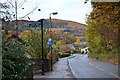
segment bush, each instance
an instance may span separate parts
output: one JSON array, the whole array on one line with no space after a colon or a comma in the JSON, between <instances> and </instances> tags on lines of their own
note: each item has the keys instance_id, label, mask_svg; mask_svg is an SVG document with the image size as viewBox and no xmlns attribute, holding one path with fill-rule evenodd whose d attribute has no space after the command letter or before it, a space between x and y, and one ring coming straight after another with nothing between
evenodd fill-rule
<instances>
[{"instance_id":1,"label":"bush","mask_svg":"<svg viewBox=\"0 0 120 80\"><path fill-rule=\"evenodd\" d=\"M40 58L41 59L42 54L41 50L42 52L41 48L42 44L41 43L41 32L39 30L35 29L30 29L32 30L23 31L20 35L20 36L26 43L26 47L29 51L33 59L34 58ZM45 58L48 52L48 48L46 42L47 44L48 38L47 34L44 34L44 40L43 38L44 43L43 41L44 48ZM27 33L26 34L26 32L27 32ZM29 34L28 35L28 33L29 33Z\"/></svg>"},{"instance_id":2,"label":"bush","mask_svg":"<svg viewBox=\"0 0 120 80\"><path fill-rule=\"evenodd\" d=\"M65 57L67 57L71 55L72 54L68 53L58 52L58 54L60 58Z\"/></svg>"},{"instance_id":3,"label":"bush","mask_svg":"<svg viewBox=\"0 0 120 80\"><path fill-rule=\"evenodd\" d=\"M74 53L81 53L81 50L74 50Z\"/></svg>"},{"instance_id":4,"label":"bush","mask_svg":"<svg viewBox=\"0 0 120 80\"><path fill-rule=\"evenodd\" d=\"M53 61L53 63L57 61L58 61L58 54L54 51L52 51L52 59L56 61ZM47 55L47 59L49 59L50 61L51 57L51 53L48 53Z\"/></svg>"},{"instance_id":5,"label":"bush","mask_svg":"<svg viewBox=\"0 0 120 80\"><path fill-rule=\"evenodd\" d=\"M27 71L31 69L31 65L32 65L31 61L26 57L26 54L29 54L27 50L24 45L24 44L21 43L19 38L9 38L9 39L6 37L3 38L2 47L2 55L3 53L2 58L3 63L2 66L2 78L4 79L8 78L6 79L15 80L23 80L24 77L28 77L23 75L27 74Z\"/></svg>"},{"instance_id":6,"label":"bush","mask_svg":"<svg viewBox=\"0 0 120 80\"><path fill-rule=\"evenodd\" d=\"M59 57L61 58L64 53L62 52L58 52Z\"/></svg>"},{"instance_id":7,"label":"bush","mask_svg":"<svg viewBox=\"0 0 120 80\"><path fill-rule=\"evenodd\" d=\"M63 57L67 57L70 56L70 53L65 53L61 56Z\"/></svg>"},{"instance_id":8,"label":"bush","mask_svg":"<svg viewBox=\"0 0 120 80\"><path fill-rule=\"evenodd\" d=\"M60 47L60 51L65 52L69 52L71 48L70 49L70 45L63 45Z\"/></svg>"}]
</instances>

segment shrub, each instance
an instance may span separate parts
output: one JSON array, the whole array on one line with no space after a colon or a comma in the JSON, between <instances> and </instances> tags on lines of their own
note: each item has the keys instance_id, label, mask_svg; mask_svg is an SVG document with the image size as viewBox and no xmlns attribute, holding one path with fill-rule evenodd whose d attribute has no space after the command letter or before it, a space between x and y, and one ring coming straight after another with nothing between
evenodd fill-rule
<instances>
[{"instance_id":1,"label":"shrub","mask_svg":"<svg viewBox=\"0 0 120 80\"><path fill-rule=\"evenodd\" d=\"M74 50L70 50L70 54L74 54Z\"/></svg>"},{"instance_id":2,"label":"shrub","mask_svg":"<svg viewBox=\"0 0 120 80\"><path fill-rule=\"evenodd\" d=\"M62 45L60 49L62 52L66 52L70 51L70 46L68 45Z\"/></svg>"},{"instance_id":3,"label":"shrub","mask_svg":"<svg viewBox=\"0 0 120 80\"><path fill-rule=\"evenodd\" d=\"M64 53L62 52L58 52L59 57L61 58Z\"/></svg>"},{"instance_id":4,"label":"shrub","mask_svg":"<svg viewBox=\"0 0 120 80\"><path fill-rule=\"evenodd\" d=\"M42 53L41 50L42 52L41 47L41 32L39 30L35 29L30 29L32 30L27 31L29 30L25 31L23 31L20 35L20 36L26 43L26 47L29 51L32 57L33 58L37 58L41 59L42 54L40 53ZM47 44L46 44L48 40L48 37L45 33L44 36L44 41L43 39L44 43L43 46L44 44L44 48L45 58L48 52Z\"/></svg>"},{"instance_id":5,"label":"shrub","mask_svg":"<svg viewBox=\"0 0 120 80\"><path fill-rule=\"evenodd\" d=\"M60 58L65 57L67 57L71 55L70 53L58 52L58 54Z\"/></svg>"},{"instance_id":6,"label":"shrub","mask_svg":"<svg viewBox=\"0 0 120 80\"><path fill-rule=\"evenodd\" d=\"M52 59L56 60L55 61L55 62L58 61L58 56L57 51L56 53L53 49L52 54ZM47 59L49 59L50 61L51 57L51 53L50 51L47 55Z\"/></svg>"},{"instance_id":7,"label":"shrub","mask_svg":"<svg viewBox=\"0 0 120 80\"><path fill-rule=\"evenodd\" d=\"M8 78L6 79L15 80L23 80L24 77L27 77L25 76L24 76L27 72L27 71L31 69L31 64L32 64L30 60L27 58L26 54L29 54L24 44L22 44L22 41L21 43L19 38L9 38L8 40L8 38L4 36L2 44L2 55L3 53L2 58L2 78L4 79Z\"/></svg>"},{"instance_id":8,"label":"shrub","mask_svg":"<svg viewBox=\"0 0 120 80\"><path fill-rule=\"evenodd\" d=\"M67 57L70 56L70 53L65 53L61 56L63 57Z\"/></svg>"}]
</instances>

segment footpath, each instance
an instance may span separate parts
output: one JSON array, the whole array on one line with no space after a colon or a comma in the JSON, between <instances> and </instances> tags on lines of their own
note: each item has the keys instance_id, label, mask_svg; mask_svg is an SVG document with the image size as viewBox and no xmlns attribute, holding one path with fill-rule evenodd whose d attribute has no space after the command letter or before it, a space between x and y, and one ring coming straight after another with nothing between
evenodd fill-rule
<instances>
[{"instance_id":1,"label":"footpath","mask_svg":"<svg viewBox=\"0 0 120 80\"><path fill-rule=\"evenodd\" d=\"M53 71L51 71L44 74L46 75L36 74L34 76L34 80L39 80L47 78L45 79L52 79L50 78L54 79L59 78L64 79L62 78L66 79L64 78L68 79L69 77L69 80L73 80L74 79L75 80L75 78L72 73L70 69L67 61L68 57L64 57L66 58L60 58L59 61L56 62L53 66Z\"/></svg>"}]
</instances>

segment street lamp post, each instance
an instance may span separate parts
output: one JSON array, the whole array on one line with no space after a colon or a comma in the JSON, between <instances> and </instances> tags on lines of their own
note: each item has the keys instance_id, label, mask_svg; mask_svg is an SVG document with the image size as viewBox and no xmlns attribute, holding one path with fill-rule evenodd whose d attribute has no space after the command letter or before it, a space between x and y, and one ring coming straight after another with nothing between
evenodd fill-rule
<instances>
[{"instance_id":1,"label":"street lamp post","mask_svg":"<svg viewBox=\"0 0 120 80\"><path fill-rule=\"evenodd\" d=\"M42 75L44 75L44 51L43 38L43 23L44 19L40 19L40 20L37 21L40 22L41 22L41 43L42 47L41 45L42 49L42 62L41 60L42 68Z\"/></svg>"},{"instance_id":2,"label":"street lamp post","mask_svg":"<svg viewBox=\"0 0 120 80\"><path fill-rule=\"evenodd\" d=\"M51 12L49 16L50 18L50 27L52 27L51 19L51 15L54 14L52 15L57 15L59 13L57 12L53 12L52 14Z\"/></svg>"},{"instance_id":3,"label":"street lamp post","mask_svg":"<svg viewBox=\"0 0 120 80\"><path fill-rule=\"evenodd\" d=\"M41 35L42 39L41 37L42 42L41 40L42 46L42 75L44 75L44 50L43 45L44 47L43 42L43 20L45 19L41 19Z\"/></svg>"},{"instance_id":4,"label":"street lamp post","mask_svg":"<svg viewBox=\"0 0 120 80\"><path fill-rule=\"evenodd\" d=\"M59 14L57 13L59 12L55 12L51 13L50 12L49 18L50 16L50 28L52 28L51 17L52 14L55 15ZM53 66L52 63L53 65L52 56L52 44L51 46L51 71L53 70ZM49 31L50 35L51 33L52 35L52 31ZM51 39L52 37L52 36L51 34Z\"/></svg>"},{"instance_id":5,"label":"street lamp post","mask_svg":"<svg viewBox=\"0 0 120 80\"><path fill-rule=\"evenodd\" d=\"M40 19L40 20L37 21L40 22L41 22L41 43L42 47L41 45L42 49L42 58L41 62L42 66L42 71L41 75L46 75L44 74L45 70L44 65L45 67L44 62L44 47L43 42L44 44L43 39L43 23L44 19ZM41 11L41 9L38 9L38 11Z\"/></svg>"}]
</instances>

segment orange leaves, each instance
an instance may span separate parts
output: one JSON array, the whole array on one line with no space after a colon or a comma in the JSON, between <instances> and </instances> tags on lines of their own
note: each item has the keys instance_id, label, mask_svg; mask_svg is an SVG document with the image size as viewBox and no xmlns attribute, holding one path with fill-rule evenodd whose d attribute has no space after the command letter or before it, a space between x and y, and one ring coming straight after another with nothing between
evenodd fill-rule
<instances>
[{"instance_id":1,"label":"orange leaves","mask_svg":"<svg viewBox=\"0 0 120 80\"><path fill-rule=\"evenodd\" d=\"M21 33L19 36L20 38L23 37L30 35L31 35L31 31L29 30L25 30L22 32Z\"/></svg>"},{"instance_id":2,"label":"orange leaves","mask_svg":"<svg viewBox=\"0 0 120 80\"><path fill-rule=\"evenodd\" d=\"M76 41L76 43L79 47L80 45L80 41L79 37Z\"/></svg>"},{"instance_id":3,"label":"orange leaves","mask_svg":"<svg viewBox=\"0 0 120 80\"><path fill-rule=\"evenodd\" d=\"M25 30L20 34L25 35L30 35L31 33L31 31L29 30Z\"/></svg>"},{"instance_id":4,"label":"orange leaves","mask_svg":"<svg viewBox=\"0 0 120 80\"><path fill-rule=\"evenodd\" d=\"M118 38L117 40L117 37L120 19L120 13L119 15L120 9L120 3L105 3L95 2L97 3L92 3L93 7L93 11L92 11L90 16L88 18L88 23L87 21L88 26L86 30L86 37L89 44L89 46L93 46L90 48L96 47L94 46L98 46L100 48L96 49L98 48L95 49L98 50L98 52L101 47L101 50L104 46L105 49L103 49L104 50L100 52L103 53L105 52L106 46L102 44L110 45L107 43L106 42L112 41L111 45L113 45L109 48L114 47L117 45ZM99 41L102 40L104 41ZM94 51L93 53L95 53Z\"/></svg>"}]
</instances>

